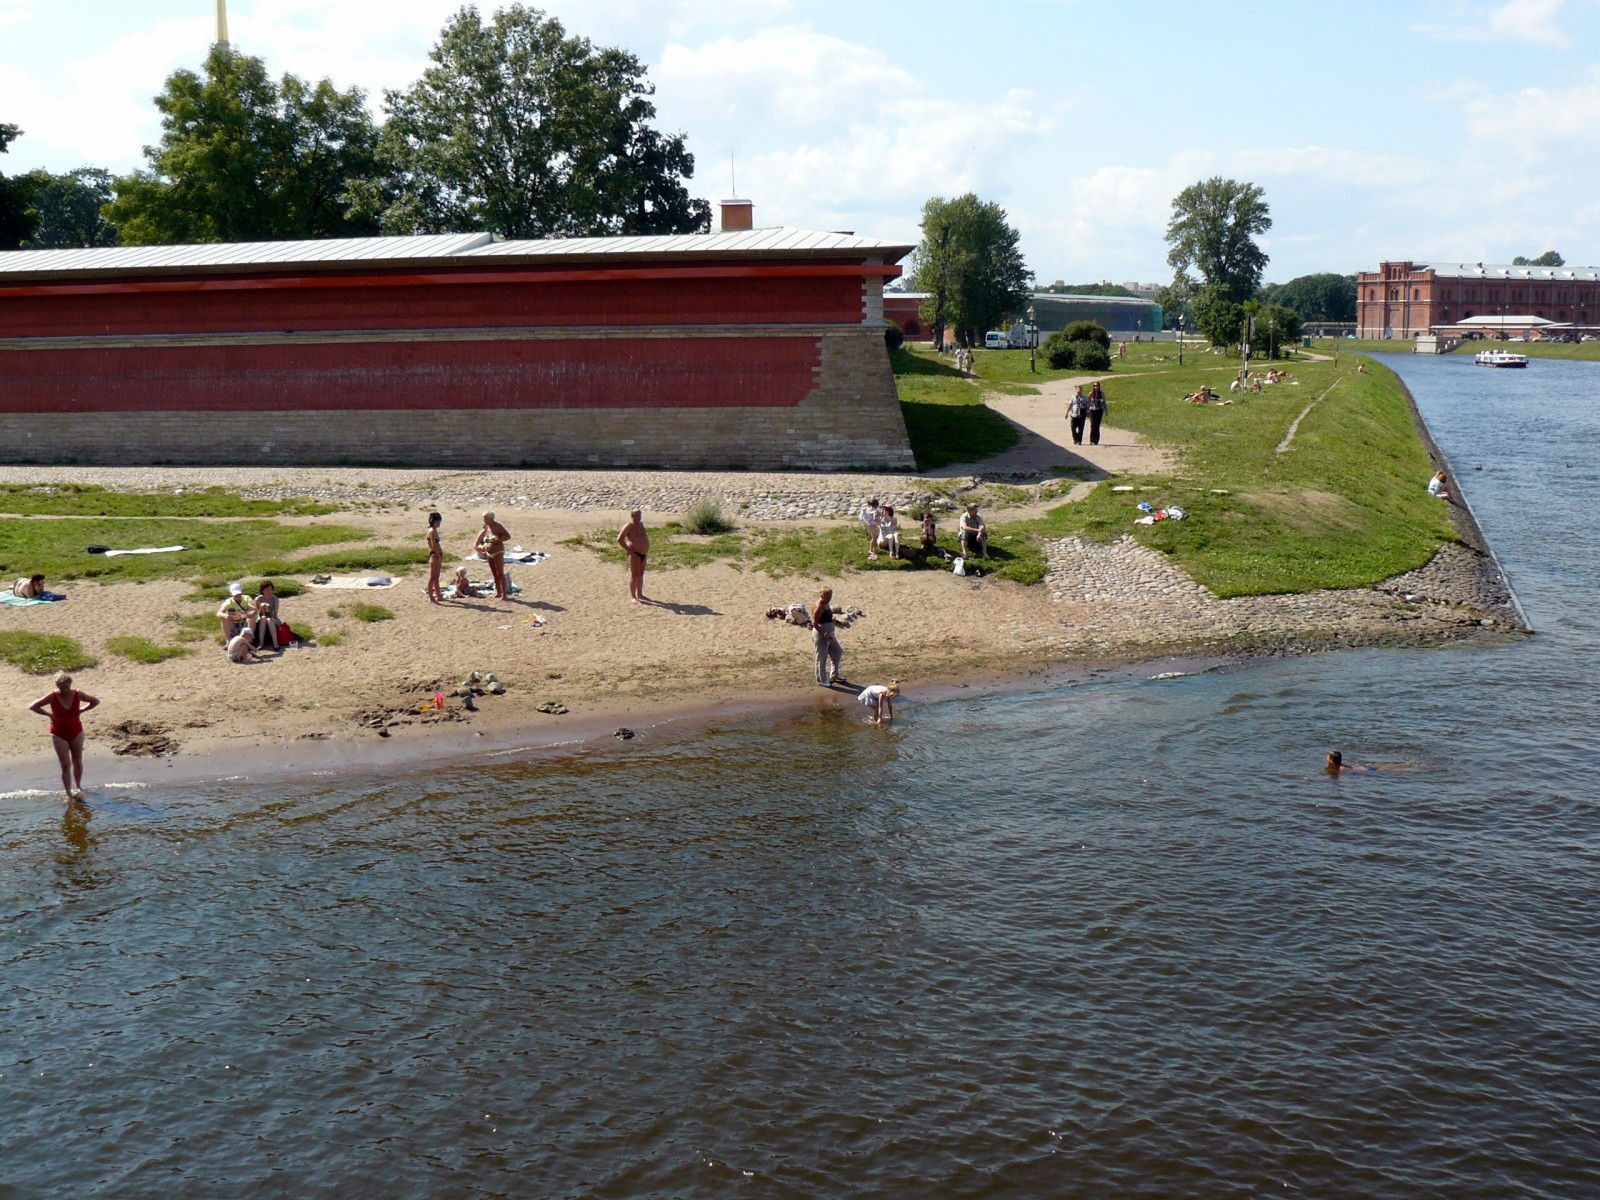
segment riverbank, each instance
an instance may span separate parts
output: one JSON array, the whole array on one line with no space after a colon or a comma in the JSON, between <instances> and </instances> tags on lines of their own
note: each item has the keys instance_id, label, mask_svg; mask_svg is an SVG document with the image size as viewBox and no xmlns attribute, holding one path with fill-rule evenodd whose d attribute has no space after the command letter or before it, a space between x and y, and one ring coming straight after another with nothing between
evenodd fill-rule
<instances>
[{"instance_id":1,"label":"riverbank","mask_svg":"<svg viewBox=\"0 0 1600 1200\"><path fill-rule=\"evenodd\" d=\"M396 587L347 590L311 587L296 558L259 563L290 584L281 615L312 642L246 666L226 662L211 618L225 577L151 556L136 563L157 578L51 583L71 594L64 604L0 610L0 628L69 639L96 665L78 672L79 685L105 702L87 721L92 757L157 758L143 779L179 769L220 776L282 764L319 771L572 742L665 722L853 703L851 690L825 691L812 683L810 633L766 614L835 587L835 603L864 611L843 633L846 676L856 687L900 677L910 692L1181 655L1293 654L1345 647L1434 643L1523 624L1481 539L1423 525L1437 510L1416 503L1428 454L1416 438L1380 431L1411 462L1364 464L1360 475L1311 489L1286 476L1283 453L1250 467L1286 435L1309 455L1295 470L1322 470L1354 408L1323 412L1330 382L1308 372L1309 387L1246 399L1235 411L1178 407L1164 393L1187 384L1183 377L1109 380L1115 414L1151 434L1108 425L1099 447L1070 445L1057 380L1036 395L992 397L988 412L1015 425L1037 483L986 483L982 463L943 478L649 473L3 468L0 483L61 564L88 541L149 532L139 516L92 516L95 498L63 489L91 484L119 490L103 508L139 511L174 493L203 514L207 487L290 507L312 499L338 511L286 516L271 529L313 547L320 562L385 562ZM948 549L959 502L980 498L1010 579L865 561L864 536L848 515L871 492L904 505L934 508ZM494 508L517 542L551 557L511 573L523 590L509 601L427 602L413 557L428 508L443 512L448 572L471 540L484 507ZM1379 549L1414 566L1353 587L1303 586L1273 593L1237 586L1245 572L1283 576L1295 553L1286 536L1318 548L1326 561L1296 567L1310 581L1374 569L1342 550L1387 515L1409 532ZM5 777L49 786L55 768L41 720L24 709L49 680L0 664L12 705L0 713ZM628 602L624 564L606 545L635 501L656 533L646 607ZM719 538L663 531L694 497L718 497L739 528ZM180 539L203 550L244 534L225 516L195 516ZM1140 499L1154 507L1183 500L1188 519L1137 526ZM143 636L161 661L117 657L111 643ZM496 675L506 694L458 695L472 673ZM1201 451L1172 432L1186 419L1207 441ZM1380 495L1375 509L1359 510L1360 488ZM216 499L216 513L234 513L239 501ZM91 777L129 776L102 763ZM325 517L342 532L319 536Z\"/></svg>"}]
</instances>

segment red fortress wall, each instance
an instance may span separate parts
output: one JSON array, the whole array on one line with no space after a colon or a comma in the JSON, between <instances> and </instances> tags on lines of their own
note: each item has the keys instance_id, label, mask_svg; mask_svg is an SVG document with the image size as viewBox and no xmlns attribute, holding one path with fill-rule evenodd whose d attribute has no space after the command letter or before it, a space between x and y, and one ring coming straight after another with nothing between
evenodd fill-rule
<instances>
[{"instance_id":1,"label":"red fortress wall","mask_svg":"<svg viewBox=\"0 0 1600 1200\"><path fill-rule=\"evenodd\" d=\"M32 278L0 272L0 452L9 461L403 463L910 468L913 464L882 341L882 280L900 270L879 255L827 260L767 256L760 261L699 261L680 255L649 262L531 262L484 259L378 268L334 262L220 273L56 273Z\"/></svg>"}]
</instances>

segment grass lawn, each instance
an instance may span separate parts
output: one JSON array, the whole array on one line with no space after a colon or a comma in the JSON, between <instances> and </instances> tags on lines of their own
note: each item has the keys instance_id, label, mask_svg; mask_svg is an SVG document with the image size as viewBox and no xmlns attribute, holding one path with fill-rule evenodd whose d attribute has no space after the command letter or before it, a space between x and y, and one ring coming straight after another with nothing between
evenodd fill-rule
<instances>
[{"instance_id":1,"label":"grass lawn","mask_svg":"<svg viewBox=\"0 0 1600 1200\"><path fill-rule=\"evenodd\" d=\"M7 661L27 674L48 675L61 671L71 671L94 666L98 660L84 652L82 646L72 638L21 631L0 631L0 661Z\"/></svg>"},{"instance_id":2,"label":"grass lawn","mask_svg":"<svg viewBox=\"0 0 1600 1200\"><path fill-rule=\"evenodd\" d=\"M985 386L994 390L1010 390L1007 385L1029 386L1058 379L1094 375L1116 377L1177 369L1178 348L1176 342L1128 342L1126 359L1116 359L1117 340L1113 339L1111 348L1112 362L1108 372L1092 372L1077 368L1058 370L1051 369L1041 350L1036 355L1036 372L1029 371L1029 352L1025 350L980 350L974 352L974 370ZM1204 353L1207 345L1204 341L1190 337L1185 346L1185 368L1197 359L1197 355Z\"/></svg>"},{"instance_id":3,"label":"grass lawn","mask_svg":"<svg viewBox=\"0 0 1600 1200\"><path fill-rule=\"evenodd\" d=\"M274 500L242 498L221 488L197 489L158 493L127 493L112 491L96 486L73 484L0 484L0 513L25 515L186 518L212 518L296 516L318 516L338 511L338 506L301 499Z\"/></svg>"},{"instance_id":4,"label":"grass lawn","mask_svg":"<svg viewBox=\"0 0 1600 1200\"><path fill-rule=\"evenodd\" d=\"M158 663L171 658L190 655L194 651L184 646L161 646L146 638L132 635L108 638L105 644L107 652L141 663Z\"/></svg>"},{"instance_id":5,"label":"grass lawn","mask_svg":"<svg viewBox=\"0 0 1600 1200\"><path fill-rule=\"evenodd\" d=\"M954 463L976 461L999 454L1015 445L1018 435L1011 423L982 404L981 389L930 352L900 349L891 353L901 407L918 470L927 470Z\"/></svg>"},{"instance_id":6,"label":"grass lawn","mask_svg":"<svg viewBox=\"0 0 1600 1200\"><path fill-rule=\"evenodd\" d=\"M1024 533L1057 538L1070 532L1105 541L1130 532L1143 544L1170 554L1195 579L1222 596L1361 586L1425 564L1440 545L1455 538L1443 505L1427 497L1423 486L1432 470L1394 375L1380 364L1359 376L1356 355L1335 364L1299 362L1288 367L1301 386L1281 385L1239 398L1233 406L1195 406L1182 403L1182 394L1203 382L1216 383L1216 366L1107 383L1110 422L1136 431L1176 452L1180 468L1174 477L1124 478L1103 482L1085 501L1058 507L1041 520L998 527L1000 536ZM1185 507L1188 520L1145 526L1133 524L1139 500ZM1301 410L1337 381L1303 420L1287 452L1274 451ZM1142 489L1112 493L1112 484Z\"/></svg>"}]
</instances>

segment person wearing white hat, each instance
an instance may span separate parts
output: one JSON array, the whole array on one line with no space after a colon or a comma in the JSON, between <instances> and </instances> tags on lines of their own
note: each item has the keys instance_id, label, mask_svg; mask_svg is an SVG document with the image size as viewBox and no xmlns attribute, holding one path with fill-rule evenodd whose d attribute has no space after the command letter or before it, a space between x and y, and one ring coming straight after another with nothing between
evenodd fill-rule
<instances>
[{"instance_id":1,"label":"person wearing white hat","mask_svg":"<svg viewBox=\"0 0 1600 1200\"><path fill-rule=\"evenodd\" d=\"M242 586L236 582L229 585L229 596L224 600L217 613L225 643L231 642L241 626L245 625L254 614L254 604L244 595Z\"/></svg>"}]
</instances>

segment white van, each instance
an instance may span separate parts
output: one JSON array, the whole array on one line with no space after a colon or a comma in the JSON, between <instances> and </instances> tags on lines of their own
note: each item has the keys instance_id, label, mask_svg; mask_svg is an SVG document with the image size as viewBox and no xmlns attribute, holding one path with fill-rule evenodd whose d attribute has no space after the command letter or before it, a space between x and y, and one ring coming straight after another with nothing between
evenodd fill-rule
<instances>
[{"instance_id":1,"label":"white van","mask_svg":"<svg viewBox=\"0 0 1600 1200\"><path fill-rule=\"evenodd\" d=\"M1010 341L1009 334L1005 331L991 331L985 334L985 349L1005 349L1010 348Z\"/></svg>"}]
</instances>

